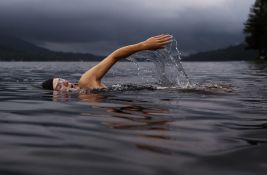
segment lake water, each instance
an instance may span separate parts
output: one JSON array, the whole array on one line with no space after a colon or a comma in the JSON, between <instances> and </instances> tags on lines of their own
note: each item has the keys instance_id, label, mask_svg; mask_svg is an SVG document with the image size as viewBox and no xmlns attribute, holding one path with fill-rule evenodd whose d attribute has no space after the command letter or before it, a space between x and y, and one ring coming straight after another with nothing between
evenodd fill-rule
<instances>
[{"instance_id":1,"label":"lake water","mask_svg":"<svg viewBox=\"0 0 267 175\"><path fill-rule=\"evenodd\" d=\"M144 62L140 63L139 73L134 63L124 62L116 64L105 78L104 82L110 89L106 91L96 91L89 93L53 93L39 88L40 82L52 76L65 78L74 82L78 80L81 74L96 63L89 62L70 62L66 63L54 62L0 62L0 174L33 175L54 175L121 174L134 175L138 174L151 175L171 174L242 175L266 174L267 162L267 65L244 62L184 62L184 67L191 81L196 85L192 88L171 88L161 87L153 73L153 64Z\"/></svg>"}]
</instances>

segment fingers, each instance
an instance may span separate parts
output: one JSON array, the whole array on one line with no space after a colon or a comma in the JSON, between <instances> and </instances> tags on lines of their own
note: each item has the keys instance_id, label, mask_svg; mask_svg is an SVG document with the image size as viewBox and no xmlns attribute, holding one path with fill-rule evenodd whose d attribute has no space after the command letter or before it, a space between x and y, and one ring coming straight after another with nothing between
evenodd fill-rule
<instances>
[{"instance_id":1,"label":"fingers","mask_svg":"<svg viewBox=\"0 0 267 175\"><path fill-rule=\"evenodd\" d=\"M173 40L172 41L172 36L167 36L163 38L162 37L159 41L158 39L159 44L164 45L166 45L172 42Z\"/></svg>"},{"instance_id":2,"label":"fingers","mask_svg":"<svg viewBox=\"0 0 267 175\"><path fill-rule=\"evenodd\" d=\"M159 42L172 41L172 37L164 37L166 38L162 38L158 40Z\"/></svg>"},{"instance_id":3,"label":"fingers","mask_svg":"<svg viewBox=\"0 0 267 175\"><path fill-rule=\"evenodd\" d=\"M155 38L159 38L165 35L163 34L159 35L153 37Z\"/></svg>"},{"instance_id":4,"label":"fingers","mask_svg":"<svg viewBox=\"0 0 267 175\"><path fill-rule=\"evenodd\" d=\"M150 38L143 42L146 44L146 49L151 50L155 50L164 48L165 46L173 41L173 36L168 34L160 34L162 35L158 35Z\"/></svg>"},{"instance_id":5,"label":"fingers","mask_svg":"<svg viewBox=\"0 0 267 175\"><path fill-rule=\"evenodd\" d=\"M164 36L163 36L157 39L159 43L167 43L172 42L172 38L174 38L170 35L166 35Z\"/></svg>"},{"instance_id":6,"label":"fingers","mask_svg":"<svg viewBox=\"0 0 267 175\"><path fill-rule=\"evenodd\" d=\"M172 35L162 34L154 37L152 37L159 41L161 41L167 39L171 39L172 37Z\"/></svg>"},{"instance_id":7,"label":"fingers","mask_svg":"<svg viewBox=\"0 0 267 175\"><path fill-rule=\"evenodd\" d=\"M160 49L165 48L165 46L173 41L172 38L174 38L170 35L166 35L168 36L164 36L160 39L159 40L159 44L161 45Z\"/></svg>"},{"instance_id":8,"label":"fingers","mask_svg":"<svg viewBox=\"0 0 267 175\"><path fill-rule=\"evenodd\" d=\"M172 42L172 40L168 40L168 41L161 42L160 44L162 45L166 45Z\"/></svg>"},{"instance_id":9,"label":"fingers","mask_svg":"<svg viewBox=\"0 0 267 175\"><path fill-rule=\"evenodd\" d=\"M165 38L172 37L172 35L166 34L162 34L160 35L154 36L154 38L161 39L161 38Z\"/></svg>"}]
</instances>

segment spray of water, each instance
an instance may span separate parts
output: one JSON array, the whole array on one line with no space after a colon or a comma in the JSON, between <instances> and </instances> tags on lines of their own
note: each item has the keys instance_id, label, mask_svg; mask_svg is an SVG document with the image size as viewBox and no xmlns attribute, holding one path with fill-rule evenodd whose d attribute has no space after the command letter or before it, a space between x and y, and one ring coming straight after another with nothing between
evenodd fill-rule
<instances>
[{"instance_id":1,"label":"spray of water","mask_svg":"<svg viewBox=\"0 0 267 175\"><path fill-rule=\"evenodd\" d=\"M145 51L139 52L135 54L128 58L128 60L134 63L137 67L138 71L138 75L140 75L140 67L138 62L139 58L140 60L144 60L151 61L154 65L155 66L154 71L153 71L155 75L154 76L157 80L160 86L169 87L175 87L186 88L191 87L191 84L187 74L186 73L181 62L181 54L178 48L177 44L177 40L173 37L173 41L165 47L165 48L154 51Z\"/></svg>"}]
</instances>

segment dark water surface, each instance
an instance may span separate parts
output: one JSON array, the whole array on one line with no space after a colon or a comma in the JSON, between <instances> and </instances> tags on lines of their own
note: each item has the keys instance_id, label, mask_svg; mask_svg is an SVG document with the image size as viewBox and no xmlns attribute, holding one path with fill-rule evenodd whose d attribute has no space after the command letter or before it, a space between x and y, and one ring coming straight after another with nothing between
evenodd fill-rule
<instances>
[{"instance_id":1,"label":"dark water surface","mask_svg":"<svg viewBox=\"0 0 267 175\"><path fill-rule=\"evenodd\" d=\"M163 88L157 85L156 78L152 76L151 69L152 63L140 63L141 68L139 75L134 64L130 63L118 63L106 77L104 82L111 90L82 94L74 92L58 94L43 90L38 87L39 83L51 76L59 76L73 81L78 80L81 74L95 63L80 62L70 63L56 63L0 62L0 174L54 175L121 174L133 175L140 174L150 175L169 174L241 175L266 174L267 166L267 65L261 65L245 62L226 62L184 63L185 70L193 82L198 83L197 87L222 86L228 88L194 88L190 89L172 88Z\"/></svg>"}]
</instances>

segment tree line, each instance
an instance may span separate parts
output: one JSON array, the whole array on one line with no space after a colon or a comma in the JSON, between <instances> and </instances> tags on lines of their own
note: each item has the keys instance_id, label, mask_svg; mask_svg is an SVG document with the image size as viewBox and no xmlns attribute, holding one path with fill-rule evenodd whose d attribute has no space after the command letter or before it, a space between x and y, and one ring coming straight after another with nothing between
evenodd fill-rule
<instances>
[{"instance_id":1,"label":"tree line","mask_svg":"<svg viewBox=\"0 0 267 175\"><path fill-rule=\"evenodd\" d=\"M256 0L252 8L251 8L249 16L245 24L244 32L245 34L245 40L247 45L246 49L253 49L258 51L258 58L266 60L267 58L267 1L265 0Z\"/></svg>"}]
</instances>

